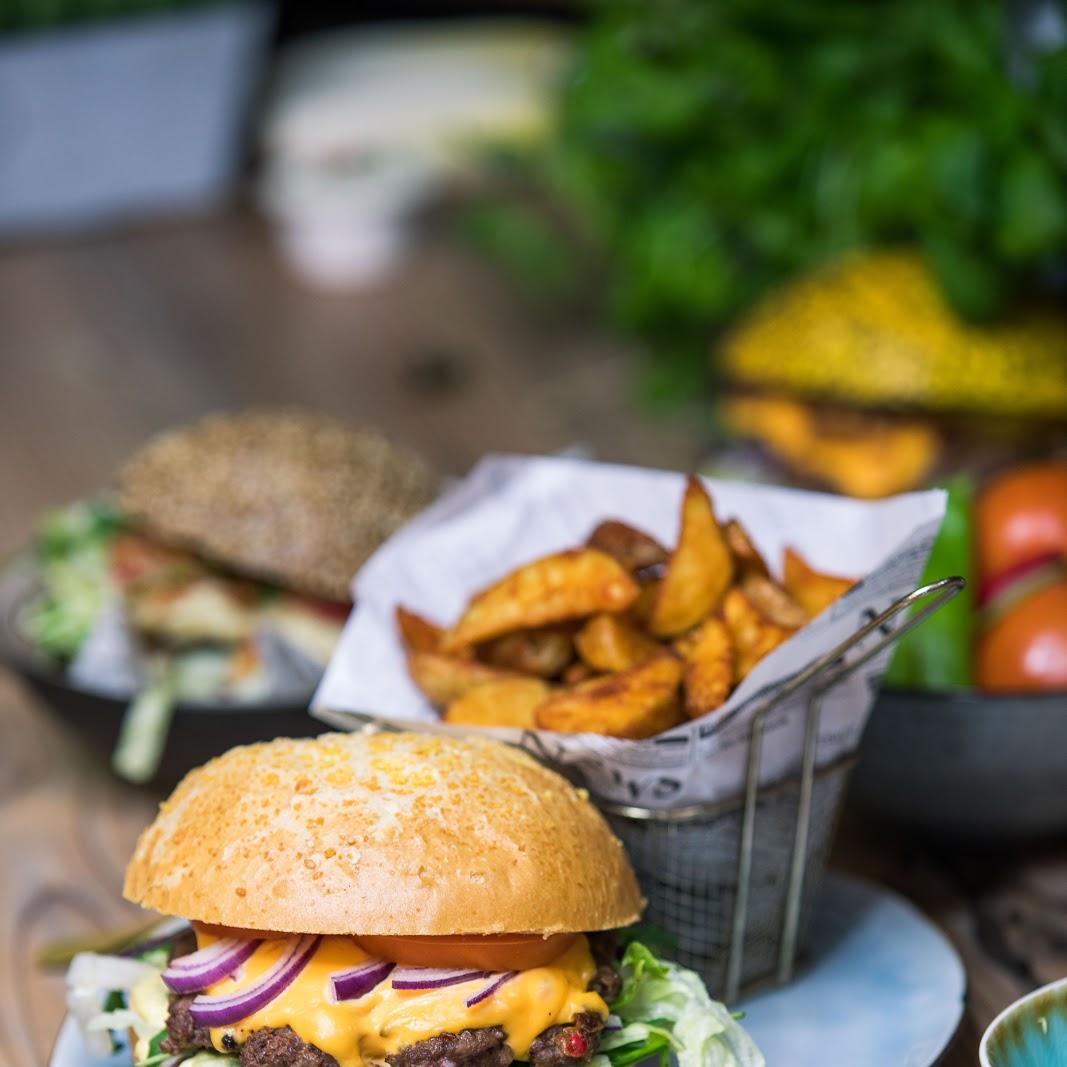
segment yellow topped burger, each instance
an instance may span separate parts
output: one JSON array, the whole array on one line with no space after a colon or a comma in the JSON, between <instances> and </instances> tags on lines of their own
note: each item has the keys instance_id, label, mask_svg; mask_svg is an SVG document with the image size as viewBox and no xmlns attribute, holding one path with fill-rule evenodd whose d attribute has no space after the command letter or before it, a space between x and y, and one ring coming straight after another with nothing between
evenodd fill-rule
<instances>
[{"instance_id":1,"label":"yellow topped burger","mask_svg":"<svg viewBox=\"0 0 1067 1067\"><path fill-rule=\"evenodd\" d=\"M697 977L632 942L618 958L612 932L637 920L643 902L621 845L584 795L519 751L490 742L389 734L338 735L237 748L187 776L143 835L127 872L125 895L138 903L191 920L198 944L172 948L126 985L127 1006L88 1020L89 1030L131 1026L137 1035L134 1058L146 1067L180 1056L252 1067L504 1067L516 1060L544 1067L635 1062L632 1056L675 1052L684 1067L757 1067L760 1055L724 1008L712 1002Z\"/></svg>"}]
</instances>

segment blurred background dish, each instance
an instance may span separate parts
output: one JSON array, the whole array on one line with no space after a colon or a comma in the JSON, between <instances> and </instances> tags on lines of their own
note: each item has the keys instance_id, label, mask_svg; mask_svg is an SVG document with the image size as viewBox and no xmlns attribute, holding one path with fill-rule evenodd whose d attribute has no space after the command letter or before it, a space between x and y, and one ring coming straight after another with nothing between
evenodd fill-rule
<instances>
[{"instance_id":1,"label":"blurred background dish","mask_svg":"<svg viewBox=\"0 0 1067 1067\"><path fill-rule=\"evenodd\" d=\"M479 156L498 142L529 144L543 137L550 123L549 99L563 72L566 39L562 30L543 20L467 20L444 23L397 23L312 35L291 45L280 61L262 123L264 166L258 189L261 206L277 224L280 246L289 263L307 283L329 286L360 286L387 274L414 235L415 213L446 186L462 182L478 169Z\"/></svg>"},{"instance_id":2,"label":"blurred background dish","mask_svg":"<svg viewBox=\"0 0 1067 1067\"><path fill-rule=\"evenodd\" d=\"M996 694L971 691L929 692L888 689L881 694L867 727L860 763L853 777L853 796L878 814L941 836L988 845L1000 840L1054 834L1067 826L1067 791L1063 789L1067 738L1067 700L1062 693L1036 694Z\"/></svg>"},{"instance_id":3,"label":"blurred background dish","mask_svg":"<svg viewBox=\"0 0 1067 1067\"><path fill-rule=\"evenodd\" d=\"M307 715L307 704L315 682L306 680L288 693L255 695L250 699L206 692L198 700L191 696L175 698L167 710L170 719L163 724L153 763L139 766L138 782L161 794L170 790L187 771L231 747L277 736L309 736L322 732L323 726ZM30 644L18 620L26 604L26 593L33 593L33 572L22 558L0 572L0 657L48 712L63 722L100 762L111 765L136 692L118 687L97 686L77 681L61 664L43 656Z\"/></svg>"},{"instance_id":4,"label":"blurred background dish","mask_svg":"<svg viewBox=\"0 0 1067 1067\"><path fill-rule=\"evenodd\" d=\"M44 520L31 548L5 569L0 586L5 616L3 649L34 686L98 741L113 744L112 766L121 776L140 783L158 776L169 733L178 730L166 773L173 775L240 740L269 739L287 721L301 734L314 731L298 718L325 667L349 611L351 577L376 547L434 497L435 477L419 458L375 433L318 415L290 410L256 410L210 417L155 438L129 460L118 475L117 495L71 506ZM257 720L252 709L263 706L271 720ZM187 714L171 724L177 706ZM129 706L116 721L116 706ZM209 726L207 713L221 713Z\"/></svg>"}]
</instances>

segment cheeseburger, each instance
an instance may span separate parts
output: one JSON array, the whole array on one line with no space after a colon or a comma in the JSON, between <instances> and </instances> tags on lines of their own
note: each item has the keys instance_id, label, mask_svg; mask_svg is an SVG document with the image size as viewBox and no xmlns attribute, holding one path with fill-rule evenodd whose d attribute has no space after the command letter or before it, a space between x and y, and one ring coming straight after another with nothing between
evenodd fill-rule
<instances>
[{"instance_id":1,"label":"cheeseburger","mask_svg":"<svg viewBox=\"0 0 1067 1067\"><path fill-rule=\"evenodd\" d=\"M125 896L144 906L189 922L120 958L79 956L69 976L71 1006L91 1037L129 1035L134 1061L144 1067L182 1062L197 1067L503 1067L515 1061L547 1067L636 1063L647 1056L676 1057L682 1067L760 1067L763 1058L726 1009L712 1001L697 976L617 933L638 919L642 898L620 843L585 795L523 753L493 742L380 733L277 741L232 750L186 776L140 839L126 875Z\"/></svg>"}]
</instances>

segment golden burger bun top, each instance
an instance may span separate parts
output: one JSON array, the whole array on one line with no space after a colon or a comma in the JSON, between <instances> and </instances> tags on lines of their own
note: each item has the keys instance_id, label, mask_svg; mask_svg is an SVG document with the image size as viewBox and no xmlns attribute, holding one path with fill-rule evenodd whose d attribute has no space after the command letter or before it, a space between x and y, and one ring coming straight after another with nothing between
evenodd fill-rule
<instances>
[{"instance_id":1,"label":"golden burger bun top","mask_svg":"<svg viewBox=\"0 0 1067 1067\"><path fill-rule=\"evenodd\" d=\"M140 838L126 873L124 895L130 900L163 913L223 926L288 933L414 935L577 932L616 928L636 921L644 904L622 846L585 794L517 749L490 740L382 733L325 735L315 739L283 739L233 749L186 775Z\"/></svg>"}]
</instances>

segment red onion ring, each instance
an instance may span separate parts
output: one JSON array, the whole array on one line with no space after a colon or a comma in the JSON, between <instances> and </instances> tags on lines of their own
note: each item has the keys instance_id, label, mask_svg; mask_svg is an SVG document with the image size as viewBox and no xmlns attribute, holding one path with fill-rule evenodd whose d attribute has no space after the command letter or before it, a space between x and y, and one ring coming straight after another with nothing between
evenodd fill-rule
<instances>
[{"instance_id":1,"label":"red onion ring","mask_svg":"<svg viewBox=\"0 0 1067 1067\"><path fill-rule=\"evenodd\" d=\"M253 954L262 942L258 940L222 939L203 949L172 961L161 977L166 985L176 993L198 992L230 975Z\"/></svg>"},{"instance_id":2,"label":"red onion ring","mask_svg":"<svg viewBox=\"0 0 1067 1067\"><path fill-rule=\"evenodd\" d=\"M395 964L385 961L371 960L352 968L331 974L330 978L333 994L337 1001L345 1001L359 999L380 984L394 969Z\"/></svg>"},{"instance_id":3,"label":"red onion ring","mask_svg":"<svg viewBox=\"0 0 1067 1067\"><path fill-rule=\"evenodd\" d=\"M490 976L491 972L482 970L437 968L408 966L398 966L392 973L392 988L402 990L426 990L442 988Z\"/></svg>"},{"instance_id":4,"label":"red onion ring","mask_svg":"<svg viewBox=\"0 0 1067 1067\"><path fill-rule=\"evenodd\" d=\"M492 996L501 986L516 976L520 972L514 971L511 971L500 974L494 975L491 981L477 993L465 1001L465 1007L470 1008Z\"/></svg>"},{"instance_id":5,"label":"red onion ring","mask_svg":"<svg viewBox=\"0 0 1067 1067\"><path fill-rule=\"evenodd\" d=\"M254 1014L281 994L304 969L321 942L321 935L307 935L292 939L274 966L246 988L236 993L222 996L199 995L190 1003L190 1016L199 1026L212 1027L226 1026Z\"/></svg>"}]
</instances>

